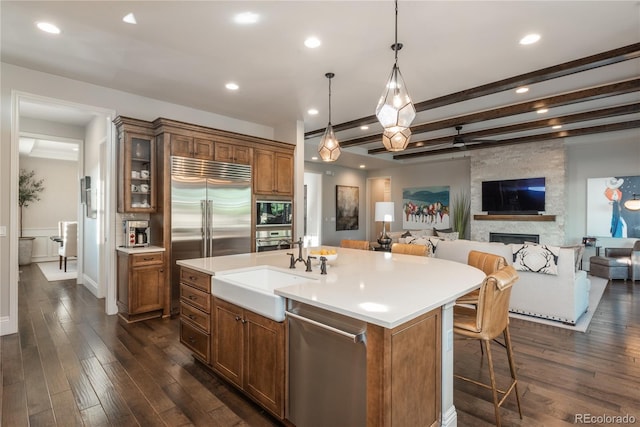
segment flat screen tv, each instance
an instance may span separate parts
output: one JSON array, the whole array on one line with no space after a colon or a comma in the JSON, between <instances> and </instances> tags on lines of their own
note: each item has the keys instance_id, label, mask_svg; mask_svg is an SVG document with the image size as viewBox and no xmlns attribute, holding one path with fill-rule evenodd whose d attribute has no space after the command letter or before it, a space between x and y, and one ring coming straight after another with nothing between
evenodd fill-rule
<instances>
[{"instance_id":1,"label":"flat screen tv","mask_svg":"<svg viewBox=\"0 0 640 427\"><path fill-rule=\"evenodd\" d=\"M540 178L531 178L489 181L482 181L482 211L486 211L489 214L536 214L545 211L545 177Z\"/></svg>"}]
</instances>

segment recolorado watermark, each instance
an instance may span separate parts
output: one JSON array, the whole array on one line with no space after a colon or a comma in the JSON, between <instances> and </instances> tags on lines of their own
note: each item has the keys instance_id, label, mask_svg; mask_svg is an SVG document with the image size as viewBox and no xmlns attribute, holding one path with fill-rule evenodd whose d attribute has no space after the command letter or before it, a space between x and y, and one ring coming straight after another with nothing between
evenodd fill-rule
<instances>
[{"instance_id":1,"label":"recolorado watermark","mask_svg":"<svg viewBox=\"0 0 640 427\"><path fill-rule=\"evenodd\" d=\"M581 414L574 414L574 424L615 424L619 425L626 424L635 424L637 420L635 416L629 414L623 415L594 414L593 414L585 413Z\"/></svg>"}]
</instances>

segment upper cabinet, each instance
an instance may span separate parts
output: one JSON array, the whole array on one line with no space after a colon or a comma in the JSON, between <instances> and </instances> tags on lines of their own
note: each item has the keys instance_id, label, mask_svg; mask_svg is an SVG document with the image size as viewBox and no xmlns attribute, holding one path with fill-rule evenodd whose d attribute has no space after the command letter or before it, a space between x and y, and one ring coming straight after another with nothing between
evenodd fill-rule
<instances>
[{"instance_id":1,"label":"upper cabinet","mask_svg":"<svg viewBox=\"0 0 640 427\"><path fill-rule=\"evenodd\" d=\"M216 161L240 164L251 164L251 147L239 145L229 143L217 142L215 144L215 159Z\"/></svg>"},{"instance_id":2,"label":"upper cabinet","mask_svg":"<svg viewBox=\"0 0 640 427\"><path fill-rule=\"evenodd\" d=\"M171 134L171 155L176 156L187 157L208 160L214 160L214 149L215 145L213 140L198 138L176 134Z\"/></svg>"},{"instance_id":3,"label":"upper cabinet","mask_svg":"<svg viewBox=\"0 0 640 427\"><path fill-rule=\"evenodd\" d=\"M255 194L266 195L293 196L293 154L289 152L285 152L263 149L254 149L254 180L253 185Z\"/></svg>"},{"instance_id":4,"label":"upper cabinet","mask_svg":"<svg viewBox=\"0 0 640 427\"><path fill-rule=\"evenodd\" d=\"M114 121L118 131L118 212L125 213L150 213L156 211L156 157L155 140L153 130L148 122L118 116Z\"/></svg>"}]
</instances>

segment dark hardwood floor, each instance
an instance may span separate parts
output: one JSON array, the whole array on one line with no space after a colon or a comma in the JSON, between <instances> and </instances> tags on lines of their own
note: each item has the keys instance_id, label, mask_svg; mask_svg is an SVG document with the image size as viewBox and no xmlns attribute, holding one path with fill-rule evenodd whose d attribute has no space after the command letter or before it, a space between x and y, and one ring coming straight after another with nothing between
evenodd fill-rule
<instances>
[{"instance_id":1,"label":"dark hardwood floor","mask_svg":"<svg viewBox=\"0 0 640 427\"><path fill-rule=\"evenodd\" d=\"M47 282L36 265L22 267L19 286L19 333L2 337L0 342L1 426L54 425L172 426L191 425L220 426L275 426L277 422L193 360L178 338L178 321L157 319L128 325L114 316L104 316L104 302L71 281ZM640 425L640 284L615 281L609 284L586 334L515 319L510 322L517 366L524 419L519 420L514 397L508 398L501 412L504 426L573 426L576 413L596 416L633 416ZM459 427L489 426L495 424L490 392L456 379L454 385ZM456 340L455 371L486 380L486 360L481 357L478 342ZM506 381L508 370L504 350L494 345L498 381Z\"/></svg>"}]
</instances>

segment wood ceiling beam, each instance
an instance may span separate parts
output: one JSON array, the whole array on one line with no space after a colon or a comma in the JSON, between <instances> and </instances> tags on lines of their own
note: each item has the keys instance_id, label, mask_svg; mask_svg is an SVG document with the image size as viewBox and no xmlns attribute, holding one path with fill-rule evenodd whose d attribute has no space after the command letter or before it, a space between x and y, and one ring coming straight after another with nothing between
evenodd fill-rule
<instances>
[{"instance_id":1,"label":"wood ceiling beam","mask_svg":"<svg viewBox=\"0 0 640 427\"><path fill-rule=\"evenodd\" d=\"M556 78L590 70L604 66L610 65L640 57L640 42L586 57L530 72L443 96L420 102L415 105L416 111L419 112L460 102L516 88L524 85L538 83ZM333 126L335 132L341 131L377 122L375 115L365 117ZM305 133L305 139L321 136L324 132L324 128Z\"/></svg>"},{"instance_id":2,"label":"wood ceiling beam","mask_svg":"<svg viewBox=\"0 0 640 427\"><path fill-rule=\"evenodd\" d=\"M585 112L521 123L460 134L463 140L469 141L475 139L504 134L527 131L549 127L556 125L561 125L632 114L640 112L640 102ZM428 148L435 145L452 142L455 134L448 136L413 142L408 145L407 150L422 148ZM368 154L380 154L389 152L383 147L368 150Z\"/></svg>"},{"instance_id":3,"label":"wood ceiling beam","mask_svg":"<svg viewBox=\"0 0 640 427\"><path fill-rule=\"evenodd\" d=\"M640 128L640 120L622 122L562 131L554 132L545 134L533 135L496 141L489 141L478 144L470 145L463 149L453 147L440 150L433 150L394 155L392 159L398 160L439 155L450 153L459 153L463 151L482 149L501 146L505 146L549 140L554 139L581 136L600 133L604 133L637 128Z\"/></svg>"},{"instance_id":4,"label":"wood ceiling beam","mask_svg":"<svg viewBox=\"0 0 640 427\"><path fill-rule=\"evenodd\" d=\"M453 128L457 125L469 124L531 112L543 107L552 108L614 96L640 91L640 78L610 84L539 99L465 115L431 122L411 127L412 132L414 136L421 133L448 128ZM339 142L342 147L348 147L381 141L381 134L378 134Z\"/></svg>"}]
</instances>

